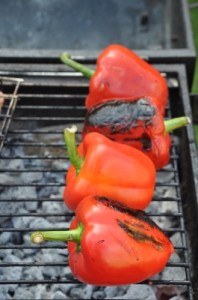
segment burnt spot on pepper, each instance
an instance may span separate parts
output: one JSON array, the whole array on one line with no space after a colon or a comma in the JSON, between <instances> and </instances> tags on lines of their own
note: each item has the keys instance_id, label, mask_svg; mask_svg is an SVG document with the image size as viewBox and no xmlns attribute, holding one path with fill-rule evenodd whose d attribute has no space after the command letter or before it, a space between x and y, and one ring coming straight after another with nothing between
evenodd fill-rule
<instances>
[{"instance_id":1,"label":"burnt spot on pepper","mask_svg":"<svg viewBox=\"0 0 198 300\"><path fill-rule=\"evenodd\" d=\"M148 216L145 212L141 210L137 210L130 208L127 206L119 202L112 199L106 198L108 197L100 196L96 195L94 198L99 202L106 206L107 207L114 210L133 217L137 219L139 224L141 220L144 224L145 223L148 224L151 228L155 228L162 232L164 235L164 233L160 227L148 217Z\"/></svg>"},{"instance_id":2,"label":"burnt spot on pepper","mask_svg":"<svg viewBox=\"0 0 198 300\"><path fill-rule=\"evenodd\" d=\"M140 149L146 151L150 151L152 146L152 143L150 137L145 134L142 138L135 139L133 138L123 138L123 143L129 144L129 145L133 146L133 144L139 143L141 145Z\"/></svg>"},{"instance_id":3,"label":"burnt spot on pepper","mask_svg":"<svg viewBox=\"0 0 198 300\"><path fill-rule=\"evenodd\" d=\"M138 242L147 243L151 243L158 251L162 250L163 246L163 244L157 240L152 236L150 235L145 234L147 233L142 232L140 228L137 228L137 226L133 226L136 224L132 224L126 221L122 221L118 219L117 220L118 225L127 233L127 234Z\"/></svg>"},{"instance_id":4,"label":"burnt spot on pepper","mask_svg":"<svg viewBox=\"0 0 198 300\"><path fill-rule=\"evenodd\" d=\"M98 128L109 127L109 133L113 134L123 132L128 132L131 128L135 128L139 126L145 127L152 124L152 120L156 112L155 107L149 103L149 101L145 98L138 98L137 100L129 101L130 100L125 101L117 99L110 100L100 104L94 107L86 114L85 121L86 126L94 126ZM141 125L139 123L141 120Z\"/></svg>"},{"instance_id":5,"label":"burnt spot on pepper","mask_svg":"<svg viewBox=\"0 0 198 300\"><path fill-rule=\"evenodd\" d=\"M147 98L140 98L130 101L129 99L125 101L117 99L107 101L99 104L94 107L89 111L87 113L85 117L84 129L86 133L87 132L95 131L103 134L109 138L113 140L119 140L119 142L128 144L139 143L142 150L147 151L151 150L152 145L150 137L147 132L148 126L152 126L154 117L156 113L155 107L151 104Z\"/></svg>"},{"instance_id":6,"label":"burnt spot on pepper","mask_svg":"<svg viewBox=\"0 0 198 300\"><path fill-rule=\"evenodd\" d=\"M96 243L100 244L105 242L104 238L103 240L100 240Z\"/></svg>"}]
</instances>

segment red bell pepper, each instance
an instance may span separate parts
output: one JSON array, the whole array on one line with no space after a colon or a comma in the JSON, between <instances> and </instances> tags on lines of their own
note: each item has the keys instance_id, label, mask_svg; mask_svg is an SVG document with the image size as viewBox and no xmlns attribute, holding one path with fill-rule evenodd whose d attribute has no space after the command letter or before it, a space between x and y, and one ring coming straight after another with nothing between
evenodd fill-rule
<instances>
[{"instance_id":1,"label":"red bell pepper","mask_svg":"<svg viewBox=\"0 0 198 300\"><path fill-rule=\"evenodd\" d=\"M94 132L98 132L115 141L135 147L145 153L153 162L157 170L163 168L170 160L170 156L171 138L168 132L172 131L172 130L188 124L190 121L188 117L184 117L176 118L164 121L163 117L159 112L152 97L144 97L131 100L131 98L124 98L125 101L118 99L110 99L103 103L96 105L89 110L86 115L83 131L83 138L87 133Z\"/></svg>"},{"instance_id":2,"label":"red bell pepper","mask_svg":"<svg viewBox=\"0 0 198 300\"><path fill-rule=\"evenodd\" d=\"M159 227L142 211L137 211L129 208L115 201L103 197L95 196L89 196L81 201L77 208L69 231L62 231L36 232L31 235L31 241L35 243L39 243L45 240L68 241L69 265L75 277L82 282L94 285L121 285L141 282L162 271L174 251L174 247L169 239Z\"/></svg>"},{"instance_id":3,"label":"red bell pepper","mask_svg":"<svg viewBox=\"0 0 198 300\"><path fill-rule=\"evenodd\" d=\"M65 139L67 146L68 153L71 163L66 178L66 186L64 190L64 199L65 203L71 210L75 210L79 202L88 195L96 195L108 197L116 199L135 209L143 209L147 207L151 200L154 192L156 176L156 170L151 160L142 152L132 147L112 141L106 137L98 133L93 132L86 135L84 139L76 150L75 132L78 130L75 125L70 129L65 129Z\"/></svg>"},{"instance_id":4,"label":"red bell pepper","mask_svg":"<svg viewBox=\"0 0 198 300\"><path fill-rule=\"evenodd\" d=\"M99 103L104 102L108 99L113 98L125 99L127 97L131 97L131 99L139 97L150 96L155 98L156 104L160 113L164 115L168 97L168 89L166 81L162 76L157 69L142 59L130 49L120 45L110 45L102 51L97 60L96 71L91 70L70 59L69 55L63 52L60 58L62 62L81 72L90 79L89 93L86 99L86 108L89 110L93 106Z\"/></svg>"}]
</instances>

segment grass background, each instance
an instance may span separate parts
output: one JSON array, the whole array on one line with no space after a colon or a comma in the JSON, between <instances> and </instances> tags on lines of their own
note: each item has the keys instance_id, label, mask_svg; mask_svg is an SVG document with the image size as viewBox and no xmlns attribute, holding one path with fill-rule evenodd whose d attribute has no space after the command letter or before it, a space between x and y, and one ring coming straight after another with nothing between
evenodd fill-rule
<instances>
[{"instance_id":1,"label":"grass background","mask_svg":"<svg viewBox=\"0 0 198 300\"><path fill-rule=\"evenodd\" d=\"M198 1L196 0L188 0L192 26L194 40L197 56L198 54ZM196 94L198 94L198 57L196 60L196 63L194 77L191 93ZM194 124L194 128L196 141L197 149L198 147L198 124ZM194 112L197 116L198 106L198 102L195 107L196 108L196 112Z\"/></svg>"},{"instance_id":2,"label":"grass background","mask_svg":"<svg viewBox=\"0 0 198 300\"><path fill-rule=\"evenodd\" d=\"M189 7L191 19L193 32L194 41L197 53L198 53L198 0L188 0L189 2ZM192 90L191 92L198 94L198 57L197 59L195 73Z\"/></svg>"}]
</instances>

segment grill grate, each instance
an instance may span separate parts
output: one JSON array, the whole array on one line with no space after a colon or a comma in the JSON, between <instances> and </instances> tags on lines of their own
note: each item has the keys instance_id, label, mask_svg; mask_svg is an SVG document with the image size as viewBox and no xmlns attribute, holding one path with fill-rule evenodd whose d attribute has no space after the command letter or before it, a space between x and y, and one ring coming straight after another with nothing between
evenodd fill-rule
<instances>
[{"instance_id":1,"label":"grill grate","mask_svg":"<svg viewBox=\"0 0 198 300\"><path fill-rule=\"evenodd\" d=\"M8 131L11 120L12 115L16 107L17 102L18 98L17 94L19 86L23 81L23 79L18 78L0 77L0 91L1 93L2 91L4 100L3 102L5 103L0 104L0 154L2 149L5 138ZM10 94L8 94L3 93L4 92L4 89L8 89L9 93Z\"/></svg>"},{"instance_id":2,"label":"grill grate","mask_svg":"<svg viewBox=\"0 0 198 300\"><path fill-rule=\"evenodd\" d=\"M0 242L0 258L0 269L5 270L6 276L0 275L0 285L7 287L6 291L13 295L13 283L24 289L27 285L35 289L41 285L55 285L70 284L77 285L81 284L72 275L68 267L67 249L63 243L52 243L48 242L43 245L32 245L29 240L29 233L36 230L46 230L65 229L69 227L70 220L73 215L63 204L62 193L65 183L65 176L69 163L63 139L63 131L65 127L75 123L78 127L78 142L81 138L81 129L85 114L84 101L88 88L88 82L77 73L61 71L60 72L48 71L42 72L34 71L20 72L20 76L25 79L20 89L20 100L13 115L8 119L12 121L6 137L2 151L0 170L2 176L0 201L2 209L0 213ZM152 278L144 283L157 287L168 286L182 288L185 299L193 299L192 272L192 266L189 248L189 239L186 227L183 206L185 200L182 188L183 179L180 154L178 150L182 146L183 134L189 139L189 143L193 143L192 127L181 129L173 135L173 144L171 150L171 161L168 167L159 172L156 188L157 192L148 211L151 218L159 224L169 224L164 229L170 237L177 237L174 241L176 253L181 260L170 261L165 269L171 269L175 272L183 272L185 278L179 279L162 276ZM186 70L180 65L158 65L158 69L165 74L169 86L170 96L169 104L166 110L166 117L174 117L185 114L191 117L191 114L184 75ZM27 276L27 268L33 268L37 275L31 274ZM169 196L168 190L174 191L174 196ZM54 260L50 261L50 254L56 255ZM163 210L167 203L170 209ZM161 195L165 189L167 195ZM15 261L16 253L19 258ZM12 76L11 72L5 75ZM11 268L12 272L7 272ZM56 274L52 272L58 270Z\"/></svg>"}]
</instances>

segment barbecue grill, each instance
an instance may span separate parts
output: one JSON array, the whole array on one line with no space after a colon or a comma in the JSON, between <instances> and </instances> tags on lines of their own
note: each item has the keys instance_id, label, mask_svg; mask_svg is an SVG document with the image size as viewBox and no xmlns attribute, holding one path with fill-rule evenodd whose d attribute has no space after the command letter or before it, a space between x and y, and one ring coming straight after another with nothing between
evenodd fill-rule
<instances>
[{"instance_id":1,"label":"barbecue grill","mask_svg":"<svg viewBox=\"0 0 198 300\"><path fill-rule=\"evenodd\" d=\"M13 115L10 117L11 123L5 139L1 154L1 185L0 242L0 265L1 269L0 278L1 299L27 299L27 295L32 299L46 299L50 290L51 299L59 299L57 295L68 293L70 299L75 298L75 291L83 291L87 286L78 282L72 275L68 267L67 249L63 243L47 243L39 246L31 244L29 240L29 234L36 230L51 230L68 228L72 215L63 204L62 195L68 164L68 159L63 139L63 131L65 127L75 123L78 127L78 142L81 138L81 129L85 114L84 100L88 90L88 81L77 72L73 72L60 64L31 64L31 72L28 65L24 63L23 68L1 71L1 75L21 77L25 81L20 85L18 93L18 102ZM192 125L178 130L172 135L171 161L168 167L159 172L156 189L157 192L148 211L152 219L160 224L166 224L164 229L171 238L176 235L177 239L173 240L177 255L180 259L170 261L165 269L174 271L174 277L157 276L143 283L157 292L163 291L167 298L158 299L170 299L180 290L180 296L184 299L197 299L197 261L196 257L197 245L196 239L197 221L197 206L196 173L197 160ZM188 92L185 65L165 65L155 65L166 78L169 88L170 97L166 112L166 118L187 115L192 118ZM98 287L93 290L95 299L105 295L103 289ZM174 190L174 195L163 195L163 190ZM177 269L184 274L183 279L177 279ZM4 85L4 92L11 93L10 85ZM86 60L86 64L94 67L93 63ZM119 298L123 299L120 291ZM166 210L162 209L166 204Z\"/></svg>"},{"instance_id":2,"label":"barbecue grill","mask_svg":"<svg viewBox=\"0 0 198 300\"><path fill-rule=\"evenodd\" d=\"M58 60L60 51L55 48L71 49L72 58L89 67L94 69L98 54L106 45L102 35L93 41L90 37L93 29L92 22L107 32L108 44L118 42L136 50L139 55L157 68L166 79L169 89L169 100L166 110L166 118L176 117L186 115L192 119L192 114L188 90L192 82L195 59L195 54L186 1L157 1L153 0L143 1L124 1L120 7L121 0L101 1L97 10L94 1L60 1L30 1L26 2L9 0L7 5L0 8L0 31L5 24L15 29L7 34L1 33L0 66L0 90L9 96L2 109L0 123L0 208L0 299L35 299L107 299L198 300L198 261L197 257L198 245L197 235L198 225L198 161L192 124L174 131L172 135L171 160L167 167L158 172L155 194L146 212L168 234L175 247L175 253L161 273L140 284L115 287L95 287L83 284L74 278L68 266L68 256L66 244L49 242L39 245L33 245L29 238L31 232L41 230L68 229L73 215L64 205L62 194L69 163L63 137L63 129L75 123L78 128L77 139L81 141L82 126L86 112L84 101L88 91L88 80L79 73L73 71ZM74 31L69 29L81 28L82 20L88 11L92 13L85 26L87 34L82 40L73 38ZM116 25L109 18L110 6L119 8L121 18ZM54 28L48 27L52 22L48 23L46 13L51 13L51 4L54 8L52 12L58 11L60 15L57 22L53 22ZM72 6L74 2L82 13L74 28L73 23L76 16L76 10ZM32 11L35 19L35 27L30 26ZM156 25L162 15L160 11L165 14L160 26ZM65 6L71 12L65 17L64 10ZM57 34L60 28L60 22L65 33ZM125 35L118 36L118 26ZM129 5L132 5L131 14L127 13ZM9 25L6 18L9 10ZM21 9L26 11L21 15ZM132 16L134 8L136 15ZM20 17L20 23L15 17ZM68 38L63 40L63 34Z\"/></svg>"}]
</instances>

